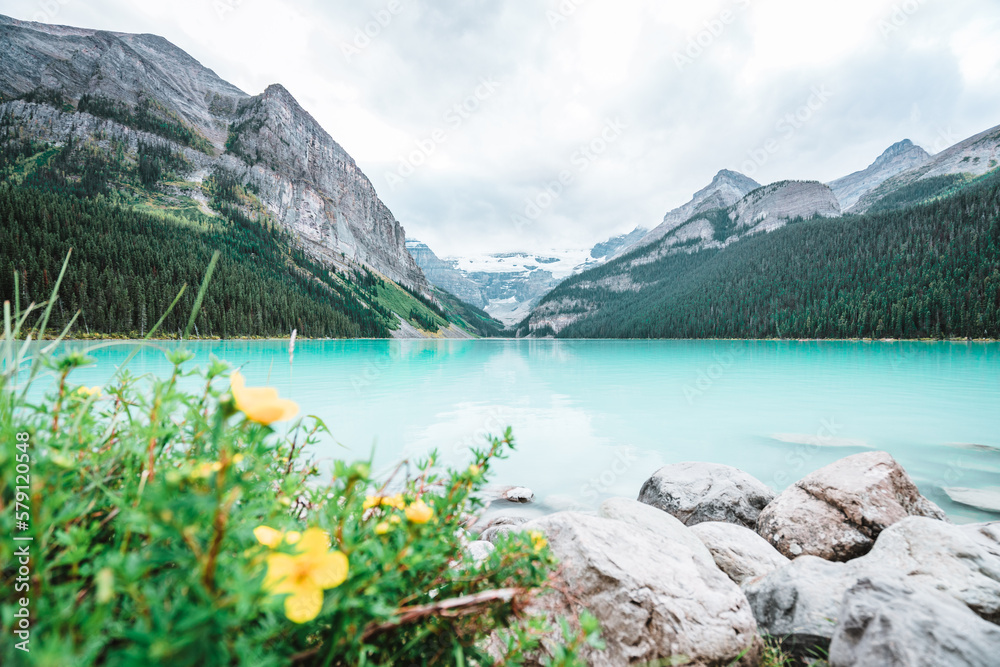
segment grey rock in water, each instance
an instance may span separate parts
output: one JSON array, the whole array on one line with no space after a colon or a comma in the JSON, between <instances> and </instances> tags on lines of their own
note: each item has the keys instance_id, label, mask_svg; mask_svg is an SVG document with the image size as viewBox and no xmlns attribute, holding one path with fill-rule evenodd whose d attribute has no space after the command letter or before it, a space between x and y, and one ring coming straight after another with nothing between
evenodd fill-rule
<instances>
[{"instance_id":1,"label":"grey rock in water","mask_svg":"<svg viewBox=\"0 0 1000 667\"><path fill-rule=\"evenodd\" d=\"M887 452L866 452L842 459L812 473L784 491L762 511L757 522L757 531L783 554L791 558L806 554L837 561L846 561L863 555L869 551L883 530L909 516L920 516L946 520L946 514L931 501L923 497L910 477Z\"/></svg>"},{"instance_id":2,"label":"grey rock in water","mask_svg":"<svg viewBox=\"0 0 1000 667\"><path fill-rule=\"evenodd\" d=\"M996 513L1000 514L1000 488L973 489L958 487L945 487L944 491L952 501L988 512Z\"/></svg>"},{"instance_id":3,"label":"grey rock in water","mask_svg":"<svg viewBox=\"0 0 1000 667\"><path fill-rule=\"evenodd\" d=\"M829 661L831 667L993 667L1000 663L1000 627L979 618L965 606L951 597L910 581L873 577L858 579L845 593L837 627L830 644Z\"/></svg>"},{"instance_id":4,"label":"grey rock in water","mask_svg":"<svg viewBox=\"0 0 1000 667\"><path fill-rule=\"evenodd\" d=\"M789 560L751 529L735 524L723 522L705 522L692 526L689 530L702 541L711 553L717 566L738 585L766 575L787 564Z\"/></svg>"},{"instance_id":5,"label":"grey rock in water","mask_svg":"<svg viewBox=\"0 0 1000 667\"><path fill-rule=\"evenodd\" d=\"M530 503L534 498L534 494L532 490L525 487L511 487L504 490L501 494L501 498L514 503Z\"/></svg>"},{"instance_id":6,"label":"grey rock in water","mask_svg":"<svg viewBox=\"0 0 1000 667\"><path fill-rule=\"evenodd\" d=\"M685 462L664 466L645 482L640 492L638 500L671 514L689 526L708 521L722 521L754 528L760 513L774 498L774 492L761 482L748 474L730 466L711 463Z\"/></svg>"},{"instance_id":7,"label":"grey rock in water","mask_svg":"<svg viewBox=\"0 0 1000 667\"><path fill-rule=\"evenodd\" d=\"M589 665L606 667L674 660L678 664L706 667L720 665L752 666L758 663L763 648L746 597L719 569L678 542L622 521L563 511L531 522L524 528L543 532L562 565L562 575L568 596L557 589L537 600L528 612L554 619L563 616L574 618L583 609L588 609L600 620L606 649L601 651L586 646L583 656Z\"/></svg>"}]
</instances>

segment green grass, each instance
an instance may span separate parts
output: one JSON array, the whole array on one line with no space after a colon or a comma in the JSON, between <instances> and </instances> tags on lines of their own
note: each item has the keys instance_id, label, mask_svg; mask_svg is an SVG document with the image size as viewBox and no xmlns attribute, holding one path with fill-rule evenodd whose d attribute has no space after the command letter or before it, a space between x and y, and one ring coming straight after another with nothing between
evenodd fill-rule
<instances>
[{"instance_id":1,"label":"green grass","mask_svg":"<svg viewBox=\"0 0 1000 667\"><path fill-rule=\"evenodd\" d=\"M416 321L408 316L413 310L422 314L424 318L431 319L441 328L445 329L449 327L449 322L437 314L417 299L391 281L385 279L384 284L377 287L377 295L376 300L378 304L394 312L411 324L420 328Z\"/></svg>"},{"instance_id":2,"label":"green grass","mask_svg":"<svg viewBox=\"0 0 1000 667\"><path fill-rule=\"evenodd\" d=\"M61 146L54 146L31 156L18 161L11 169L10 174L18 183L22 182L24 178L32 173L37 169L48 165L50 160L61 151Z\"/></svg>"}]
</instances>

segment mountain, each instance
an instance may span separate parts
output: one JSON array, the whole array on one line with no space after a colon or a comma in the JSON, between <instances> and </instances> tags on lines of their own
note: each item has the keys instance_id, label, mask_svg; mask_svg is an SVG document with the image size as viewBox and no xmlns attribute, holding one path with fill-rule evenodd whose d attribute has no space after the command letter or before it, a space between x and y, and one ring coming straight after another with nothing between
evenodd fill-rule
<instances>
[{"instance_id":1,"label":"mountain","mask_svg":"<svg viewBox=\"0 0 1000 667\"><path fill-rule=\"evenodd\" d=\"M592 249L590 253L590 258L599 261L605 261L616 254L623 249L631 247L637 243L648 234L650 230L637 226L633 231L611 238L606 241L596 244Z\"/></svg>"},{"instance_id":2,"label":"mountain","mask_svg":"<svg viewBox=\"0 0 1000 667\"><path fill-rule=\"evenodd\" d=\"M75 199L92 200L85 223L70 225L58 243L41 235L42 219L23 221L25 234L51 255L27 261L6 247L0 266L22 266L24 290L46 283L68 247L78 248L79 274L93 276L89 288L115 292L120 284L131 303L93 329L107 333L132 333L161 312L171 300L147 298L155 288L138 257L111 258L98 252L92 235L113 217L135 233L134 243L115 246L121 252L141 253L179 235L193 245L190 254L164 244L152 275L174 292L204 269L212 250L223 252L215 280L225 284L211 290L200 332L205 335L285 335L296 327L302 336L462 336L464 324L478 319L434 290L406 248L404 231L353 159L281 85L272 85L259 95L246 94L161 37L31 23L0 16L0 187L6 188L4 205L73 210ZM274 297L269 316L260 316Z\"/></svg>"},{"instance_id":3,"label":"mountain","mask_svg":"<svg viewBox=\"0 0 1000 667\"><path fill-rule=\"evenodd\" d=\"M70 134L82 139L103 130L127 138L130 144L153 135L171 141L192 163L192 182L209 171L224 170L255 191L262 204L287 229L300 238L308 254L316 259L363 265L412 288L429 289L425 279L405 249L405 234L356 163L279 84L252 98L164 39L153 35L135 35L31 23L0 16L0 92L6 99L27 95L27 101L59 98L60 104L43 109L31 104L7 105L4 112L20 118L35 140L60 142ZM80 100L89 114L81 117Z\"/></svg>"},{"instance_id":4,"label":"mountain","mask_svg":"<svg viewBox=\"0 0 1000 667\"><path fill-rule=\"evenodd\" d=\"M481 309L489 306L489 299L486 295L482 285L472 280L463 272L456 268L457 260L442 260L425 244L415 239L407 239L406 244L407 249L431 284L452 294L469 304Z\"/></svg>"},{"instance_id":5,"label":"mountain","mask_svg":"<svg viewBox=\"0 0 1000 667\"><path fill-rule=\"evenodd\" d=\"M605 265L570 278L549 294L517 329L517 335L601 338L994 338L1000 336L1000 176L996 170L973 184L928 203L848 217L794 220L766 234L750 234L725 246L704 245L700 250L663 252L660 244L639 249ZM752 216L761 202L743 201L729 212Z\"/></svg>"},{"instance_id":6,"label":"mountain","mask_svg":"<svg viewBox=\"0 0 1000 667\"><path fill-rule=\"evenodd\" d=\"M735 203L752 191L762 186L756 181L738 172L727 170L721 170L706 187L694 194L689 202L668 212L663 219L662 223L639 239L636 243L625 245L617 250L610 258L614 259L640 246L653 244L665 237L680 226L699 214L707 211L725 208Z\"/></svg>"},{"instance_id":7,"label":"mountain","mask_svg":"<svg viewBox=\"0 0 1000 667\"><path fill-rule=\"evenodd\" d=\"M919 165L893 176L860 198L854 206L849 208L849 212L855 213L904 207L948 194L993 171L1000 165L1000 125L978 134L939 153Z\"/></svg>"},{"instance_id":8,"label":"mountain","mask_svg":"<svg viewBox=\"0 0 1000 667\"><path fill-rule=\"evenodd\" d=\"M618 250L634 243L649 231L637 226L632 232L616 236L597 244L588 251L568 251L562 250L543 253L512 252L491 254L483 256L441 259L425 244L415 239L407 239L407 247L431 284L452 294L509 326L515 325L525 318L541 298L568 277L604 263Z\"/></svg>"},{"instance_id":9,"label":"mountain","mask_svg":"<svg viewBox=\"0 0 1000 667\"><path fill-rule=\"evenodd\" d=\"M906 139L891 146L867 168L836 180L828 184L838 199L842 210L848 211L864 196L892 177L920 166L928 162L932 157L923 149Z\"/></svg>"},{"instance_id":10,"label":"mountain","mask_svg":"<svg viewBox=\"0 0 1000 667\"><path fill-rule=\"evenodd\" d=\"M687 220L676 224L672 218L663 224L670 227L657 241L648 244L649 235L624 255L595 270L585 271L564 285L571 283L575 288L567 292L562 286L547 296L518 329L519 333L549 332L558 334L571 325L594 316L600 308L598 303L587 298L587 292L625 294L663 286L663 281L659 279L644 283L634 280L637 273L649 277L647 267L658 264L671 256L699 254L704 251L722 250L747 237L775 231L795 221L817 218L835 218L841 215L839 204L830 188L818 182L785 181L757 188L729 206L704 210L711 202L724 201L723 195L716 191L692 208L697 212Z\"/></svg>"}]
</instances>

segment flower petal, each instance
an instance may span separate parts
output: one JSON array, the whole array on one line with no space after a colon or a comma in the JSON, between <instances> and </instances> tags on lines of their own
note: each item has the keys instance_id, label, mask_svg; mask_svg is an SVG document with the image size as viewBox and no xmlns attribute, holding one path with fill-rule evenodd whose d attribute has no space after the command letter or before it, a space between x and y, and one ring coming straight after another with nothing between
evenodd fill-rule
<instances>
[{"instance_id":1,"label":"flower petal","mask_svg":"<svg viewBox=\"0 0 1000 667\"><path fill-rule=\"evenodd\" d=\"M254 529L253 533L258 542L273 549L279 545L282 539L282 532L267 526L261 525Z\"/></svg>"},{"instance_id":2,"label":"flower petal","mask_svg":"<svg viewBox=\"0 0 1000 667\"><path fill-rule=\"evenodd\" d=\"M428 522L433 516L433 510L421 499L419 499L405 509L405 513L408 520L414 523L423 524Z\"/></svg>"},{"instance_id":3,"label":"flower petal","mask_svg":"<svg viewBox=\"0 0 1000 667\"><path fill-rule=\"evenodd\" d=\"M285 613L288 619L299 624L313 620L318 615L322 608L323 602L323 594L321 590L316 588L300 591L286 598L284 603Z\"/></svg>"},{"instance_id":4,"label":"flower petal","mask_svg":"<svg viewBox=\"0 0 1000 667\"><path fill-rule=\"evenodd\" d=\"M330 538L326 531L314 527L306 530L297 544L297 548L300 553L312 555L321 555L327 553L330 547Z\"/></svg>"},{"instance_id":5,"label":"flower petal","mask_svg":"<svg viewBox=\"0 0 1000 667\"><path fill-rule=\"evenodd\" d=\"M267 572L262 586L271 593L294 592L297 587L292 578L296 568L295 558L287 554L275 553L267 556Z\"/></svg>"},{"instance_id":6,"label":"flower petal","mask_svg":"<svg viewBox=\"0 0 1000 667\"><path fill-rule=\"evenodd\" d=\"M310 576L312 580L319 588L326 589L337 587L347 579L349 567L347 556L339 551L335 551L324 554L316 559L314 563L314 569Z\"/></svg>"}]
</instances>

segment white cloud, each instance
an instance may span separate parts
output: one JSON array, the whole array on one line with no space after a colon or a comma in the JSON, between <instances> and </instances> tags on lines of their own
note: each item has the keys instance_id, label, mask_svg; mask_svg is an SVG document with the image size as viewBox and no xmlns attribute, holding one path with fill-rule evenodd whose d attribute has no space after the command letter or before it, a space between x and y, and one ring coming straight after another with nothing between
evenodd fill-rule
<instances>
[{"instance_id":1,"label":"white cloud","mask_svg":"<svg viewBox=\"0 0 1000 667\"><path fill-rule=\"evenodd\" d=\"M408 232L445 254L588 245L638 224L655 225L666 210L684 202L721 168L741 168L751 153L778 132L777 122L803 105L816 85L835 92L753 175L762 182L788 178L832 179L868 165L886 146L907 136L929 148L941 148L942 137L963 138L1000 123L1000 5L994 0L855 0L821 3L792 0L713 0L702 3L656 0L545 0L535 3L489 0L365 0L345 4L310 0L176 0L170 3L115 0L57 2L51 22L162 35L247 92L256 95L269 83L282 82L359 163ZM448 131L424 166L393 190L384 177L438 127ZM574 158L616 116L628 127L582 170ZM527 226L511 222L565 170L573 179ZM502 86L454 125L444 115L472 94L483 78L500 80ZM40 11L42 0L0 0L0 12L29 20ZM578 6L554 27L546 13L568 2ZM345 56L345 44L358 50Z\"/></svg>"}]
</instances>

